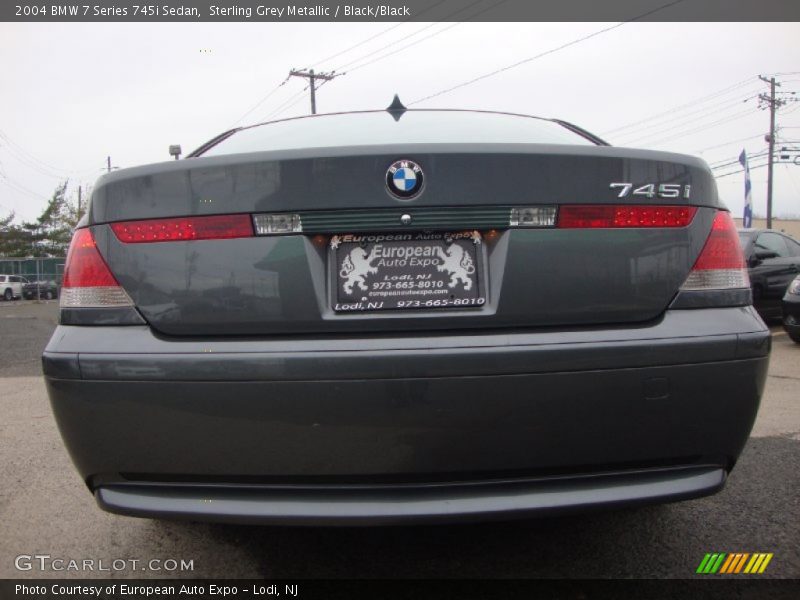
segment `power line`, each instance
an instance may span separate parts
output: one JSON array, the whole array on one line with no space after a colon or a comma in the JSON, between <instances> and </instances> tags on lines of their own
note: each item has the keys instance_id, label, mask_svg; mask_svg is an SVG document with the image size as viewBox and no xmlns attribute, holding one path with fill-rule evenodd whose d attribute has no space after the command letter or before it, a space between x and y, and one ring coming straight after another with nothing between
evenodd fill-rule
<instances>
[{"instance_id":1,"label":"power line","mask_svg":"<svg viewBox=\"0 0 800 600\"><path fill-rule=\"evenodd\" d=\"M712 93L683 104L674 107L640 120L623 125L607 131L602 132L601 135L606 136L621 130L630 128L640 124L657 120L658 118L704 102L723 95L749 84L755 84L758 80L754 77L750 77Z\"/></svg>"},{"instance_id":2,"label":"power line","mask_svg":"<svg viewBox=\"0 0 800 600\"><path fill-rule=\"evenodd\" d=\"M758 97L748 94L744 98L738 97L733 100L728 99L720 103L711 105L688 113L679 117L655 123L642 129L629 132L621 135L622 139L629 138L634 141L636 141L660 135L662 133L705 119L710 115L718 115L726 110L736 107L749 100ZM636 136L642 132L655 127L666 127L668 128ZM692 115L700 115L690 118L686 118Z\"/></svg>"},{"instance_id":3,"label":"power line","mask_svg":"<svg viewBox=\"0 0 800 600\"><path fill-rule=\"evenodd\" d=\"M715 170L727 167L735 164L739 164L738 157L734 159L724 159L710 165L711 170ZM768 150L763 151L747 155L748 160L753 159L764 157L768 155Z\"/></svg>"},{"instance_id":4,"label":"power line","mask_svg":"<svg viewBox=\"0 0 800 600\"><path fill-rule=\"evenodd\" d=\"M404 42L439 24L435 22L416 31L410 35L379 48L350 61L338 67L330 72L335 76L343 76L385 59L406 49L423 42L463 23L460 22L451 24L429 35L400 47L361 64L356 64L400 43ZM284 112L299 102L300 92L288 99L262 118L261 122ZM372 40L389 31L407 22L407 20L374 35L369 38L314 64L318 64L345 53ZM473 19L509 0L499 0L479 11L468 16L467 20ZM470 9L485 0L478 0L452 13L444 18L449 19ZM428 7L423 13L443 3L448 0L439 0L441 1ZM357 65L347 71L343 69L353 64ZM324 82L316 88L321 88Z\"/></svg>"},{"instance_id":5,"label":"power line","mask_svg":"<svg viewBox=\"0 0 800 600\"><path fill-rule=\"evenodd\" d=\"M721 119L693 129L679 132L674 135L672 135L649 142L649 144L659 144L696 133L708 129L716 127L722 124L743 118L745 116L752 115L752 112L748 110L731 115L725 119Z\"/></svg>"},{"instance_id":6,"label":"power line","mask_svg":"<svg viewBox=\"0 0 800 600\"><path fill-rule=\"evenodd\" d=\"M423 42L477 17L486 12L508 1L509 0L499 0L477 12L468 16L464 21L453 23L423 38L414 41L374 59L357 65L346 72L350 73L385 59L406 49ZM377 54L382 51L399 43L406 42L409 38L414 37L441 23L435 22L420 29L403 39L397 40L387 45L373 51L344 65L337 67L336 71L340 71L352 65ZM470 4L452 13L442 20L448 20L468 10L485 0L476 0Z\"/></svg>"},{"instance_id":7,"label":"power line","mask_svg":"<svg viewBox=\"0 0 800 600\"><path fill-rule=\"evenodd\" d=\"M451 92L455 90L475 83L501 73L544 57L616 29L634 21L639 20L660 11L683 2L685 0L675 0L649 11L641 14L631 19L597 31L536 55L464 82L410 102L409 105L413 105Z\"/></svg>"},{"instance_id":8,"label":"power line","mask_svg":"<svg viewBox=\"0 0 800 600\"><path fill-rule=\"evenodd\" d=\"M15 191L29 196L32 198L39 200L45 200L48 198L44 195L41 195L14 181L4 177L0 181Z\"/></svg>"},{"instance_id":9,"label":"power line","mask_svg":"<svg viewBox=\"0 0 800 600\"><path fill-rule=\"evenodd\" d=\"M764 135L760 133L748 137L732 140L715 145L692 151L695 153L702 153L711 150L741 142L746 141L752 140L758 138L760 138Z\"/></svg>"},{"instance_id":10,"label":"power line","mask_svg":"<svg viewBox=\"0 0 800 600\"><path fill-rule=\"evenodd\" d=\"M332 70L337 76L346 75L380 61L411 47L421 43L463 23L459 22L445 27L428 35L368 61L357 65L346 71L342 71L345 67L371 57L383 50L405 41L438 24L433 23L417 31L403 39L395 41ZM263 118L265 120L279 115L298 103L300 94L295 94ZM499 0L479 11L468 16L467 19L473 19L509 0ZM476 1L448 15L448 19L471 8L485 0L476 0ZM325 82L317 88L321 88Z\"/></svg>"},{"instance_id":11,"label":"power line","mask_svg":"<svg viewBox=\"0 0 800 600\"><path fill-rule=\"evenodd\" d=\"M402 43L439 24L438 22L434 22L419 29L408 36L394 41L371 52L341 65L334 70L338 71L342 71L355 64L380 52L398 44ZM389 56L394 54L409 46L404 46L404 47L386 54L385 56ZM360 66L354 67L351 71L361 68L378 60L378 59L375 60ZM455 23L444 29L445 30L460 24L461 23Z\"/></svg>"},{"instance_id":12,"label":"power line","mask_svg":"<svg viewBox=\"0 0 800 600\"><path fill-rule=\"evenodd\" d=\"M52 166L43 161L12 140L6 133L0 130L0 138L7 142L9 150L15 149L20 154L29 158L33 162L37 163L49 171L56 173L60 172L67 173L71 171Z\"/></svg>"},{"instance_id":13,"label":"power line","mask_svg":"<svg viewBox=\"0 0 800 600\"><path fill-rule=\"evenodd\" d=\"M308 85L301 90L293 95L287 100L274 109L259 120L259 122L264 122L268 120L272 117L282 112L297 103L302 97L305 92L308 88Z\"/></svg>"},{"instance_id":14,"label":"power line","mask_svg":"<svg viewBox=\"0 0 800 600\"><path fill-rule=\"evenodd\" d=\"M44 167L41 162L36 162L34 159L30 158L20 150L18 150L19 146L13 148L10 144L2 147L8 152L10 157L14 159L26 167L35 171L41 175L54 179L62 179L67 177L66 171L57 171L48 167Z\"/></svg>"},{"instance_id":15,"label":"power line","mask_svg":"<svg viewBox=\"0 0 800 600\"><path fill-rule=\"evenodd\" d=\"M407 20L390 27L346 49L311 64L314 66L348 52L406 23ZM290 80L291 75L287 75L287 77L273 88L252 107L236 120L231 128L243 120L247 116L256 110ZM426 11L447 0L439 0L441 1L430 7Z\"/></svg>"},{"instance_id":16,"label":"power line","mask_svg":"<svg viewBox=\"0 0 800 600\"><path fill-rule=\"evenodd\" d=\"M784 166L789 179L791 183L793 188L794 188L798 198L800 198L800 187L797 183L795 179L795 174L790 165L786 163L782 163Z\"/></svg>"},{"instance_id":17,"label":"power line","mask_svg":"<svg viewBox=\"0 0 800 600\"><path fill-rule=\"evenodd\" d=\"M311 65L316 66L327 62L332 59L347 53L354 49L359 47L403 25L407 23L410 20L405 20L390 27L356 44L323 59L311 63ZM447 0L441 0L438 4Z\"/></svg>"},{"instance_id":18,"label":"power line","mask_svg":"<svg viewBox=\"0 0 800 600\"><path fill-rule=\"evenodd\" d=\"M234 122L228 129L232 129L246 117L257 109L268 99L273 95L282 87L289 81L290 75L286 75L288 76L280 83L273 88L254 105Z\"/></svg>"},{"instance_id":19,"label":"power line","mask_svg":"<svg viewBox=\"0 0 800 600\"><path fill-rule=\"evenodd\" d=\"M346 53L371 41L408 22L411 19L407 19L388 28L356 44L336 53L318 61L313 62L311 66L315 66ZM247 111L234 122L234 126L240 122L247 116L256 110L268 99L287 83L291 76L289 74L285 79L274 87L251 108ZM418 16L427 12L448 0L438 0L440 1L430 6L417 15Z\"/></svg>"},{"instance_id":20,"label":"power line","mask_svg":"<svg viewBox=\"0 0 800 600\"><path fill-rule=\"evenodd\" d=\"M5 132L0 131L0 138L8 144L1 147L8 151L10 156L23 165L33 170L42 175L55 179L62 180L71 177L78 177L89 171L88 169L84 170L72 170L55 167L40 159L10 138Z\"/></svg>"},{"instance_id":21,"label":"power line","mask_svg":"<svg viewBox=\"0 0 800 600\"><path fill-rule=\"evenodd\" d=\"M308 89L310 89L311 114L316 114L316 81L320 80L324 82L328 82L344 74L340 73L338 74L334 72L327 73L321 72L318 73L311 69L307 71L292 69L289 74L290 77L299 77L307 79L309 82Z\"/></svg>"},{"instance_id":22,"label":"power line","mask_svg":"<svg viewBox=\"0 0 800 600\"><path fill-rule=\"evenodd\" d=\"M302 95L309 87L305 87L300 93L295 95L269 115L271 117L277 117L292 107L299 103L303 99ZM321 88L323 84L321 84L320 87Z\"/></svg>"},{"instance_id":23,"label":"power line","mask_svg":"<svg viewBox=\"0 0 800 600\"><path fill-rule=\"evenodd\" d=\"M373 40L409 22L411 19L406 20L396 24L349 47L325 58L311 63L313 67L344 54ZM248 115L256 110L268 99L287 83L291 77L291 73L280 83L273 88L252 107L234 122L234 126L241 121ZM448 0L440 0L416 15L418 16L427 12ZM340 68L336 68L334 72L343 70ZM362 59L358 58L356 62Z\"/></svg>"},{"instance_id":24,"label":"power line","mask_svg":"<svg viewBox=\"0 0 800 600\"><path fill-rule=\"evenodd\" d=\"M317 66L339 56L347 53L354 49L359 47L395 29L411 21L411 17L382 31L345 49L318 61L311 63L311 66ZM427 12L449 0L439 0L439 1L431 5L419 13L414 16L417 18Z\"/></svg>"},{"instance_id":25,"label":"power line","mask_svg":"<svg viewBox=\"0 0 800 600\"><path fill-rule=\"evenodd\" d=\"M4 148L9 151L10 156L21 164L35 171L41 175L54 179L63 179L65 176L44 169L33 162L25 159L24 155L15 154L10 147Z\"/></svg>"},{"instance_id":26,"label":"power line","mask_svg":"<svg viewBox=\"0 0 800 600\"><path fill-rule=\"evenodd\" d=\"M349 74L387 58L409 48L441 34L453 28L463 24L462 22L455 22L431 34L378 57L374 59L358 65L348 70L347 73ZM428 26L419 31L418 33L431 27L440 23L435 23L430 26Z\"/></svg>"},{"instance_id":27,"label":"power line","mask_svg":"<svg viewBox=\"0 0 800 600\"><path fill-rule=\"evenodd\" d=\"M272 115L276 117L295 105L303 99L302 97L297 97L302 95L308 88L308 86L298 94L292 98L296 98L290 103L286 106L276 111L273 111ZM329 80L326 80L318 86L317 91L322 88L325 84L329 83Z\"/></svg>"},{"instance_id":28,"label":"power line","mask_svg":"<svg viewBox=\"0 0 800 600\"><path fill-rule=\"evenodd\" d=\"M720 179L732 175L744 172L744 169L739 169L739 170L719 175L714 175L715 179ZM749 168L751 171L768 166L768 163L764 163L756 166L749 165Z\"/></svg>"},{"instance_id":29,"label":"power line","mask_svg":"<svg viewBox=\"0 0 800 600\"><path fill-rule=\"evenodd\" d=\"M792 108L786 111L782 112L782 116L787 116L794 113L795 112L799 109L800 109L800 103L796 103Z\"/></svg>"}]
</instances>

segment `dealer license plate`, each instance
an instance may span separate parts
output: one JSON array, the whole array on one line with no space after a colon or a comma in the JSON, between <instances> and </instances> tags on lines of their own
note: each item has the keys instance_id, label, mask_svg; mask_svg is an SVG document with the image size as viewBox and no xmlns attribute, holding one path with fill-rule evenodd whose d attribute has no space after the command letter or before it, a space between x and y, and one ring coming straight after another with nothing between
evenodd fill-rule
<instances>
[{"instance_id":1,"label":"dealer license plate","mask_svg":"<svg viewBox=\"0 0 800 600\"><path fill-rule=\"evenodd\" d=\"M405 309L476 308L486 303L485 293L479 273L481 265L481 236L478 231L467 232L435 233L427 232L335 235L331 238L332 258L334 262L336 288L333 301L334 310L340 312L368 311Z\"/></svg>"}]
</instances>

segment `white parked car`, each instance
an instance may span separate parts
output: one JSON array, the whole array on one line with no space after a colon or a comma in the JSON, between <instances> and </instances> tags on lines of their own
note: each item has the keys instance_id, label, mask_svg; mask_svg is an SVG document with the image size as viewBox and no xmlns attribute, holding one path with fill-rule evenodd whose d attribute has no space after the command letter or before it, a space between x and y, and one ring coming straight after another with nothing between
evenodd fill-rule
<instances>
[{"instance_id":1,"label":"white parked car","mask_svg":"<svg viewBox=\"0 0 800 600\"><path fill-rule=\"evenodd\" d=\"M4 300L8 301L22 298L23 294L23 286L28 283L28 280L24 277L17 275L8 275L0 274L0 295Z\"/></svg>"}]
</instances>

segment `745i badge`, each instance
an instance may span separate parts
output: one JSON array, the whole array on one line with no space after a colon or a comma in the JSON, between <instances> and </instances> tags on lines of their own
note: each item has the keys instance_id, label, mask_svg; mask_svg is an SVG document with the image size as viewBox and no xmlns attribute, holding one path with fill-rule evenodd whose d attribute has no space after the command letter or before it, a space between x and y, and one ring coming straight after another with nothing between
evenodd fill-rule
<instances>
[{"instance_id":1,"label":"745i badge","mask_svg":"<svg viewBox=\"0 0 800 600\"><path fill-rule=\"evenodd\" d=\"M475 231L448 233L349 234L333 236L331 240L332 258L335 270L335 285L334 310L342 312L400 309L468 308L482 306L486 301L479 273L481 234Z\"/></svg>"}]
</instances>

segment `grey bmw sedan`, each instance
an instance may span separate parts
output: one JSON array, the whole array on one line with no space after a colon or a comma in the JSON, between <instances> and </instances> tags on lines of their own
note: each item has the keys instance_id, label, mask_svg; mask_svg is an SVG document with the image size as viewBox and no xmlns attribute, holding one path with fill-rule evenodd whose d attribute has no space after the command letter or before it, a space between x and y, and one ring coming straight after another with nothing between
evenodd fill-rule
<instances>
[{"instance_id":1,"label":"grey bmw sedan","mask_svg":"<svg viewBox=\"0 0 800 600\"><path fill-rule=\"evenodd\" d=\"M131 516L280 524L364 524L502 518L690 499L721 490L749 435L766 379L770 334L753 308L747 272L733 220L719 199L711 170L701 159L677 154L615 147L565 121L483 111L409 110L395 102L390 109L295 118L225 131L182 160L120 170L101 177L69 249L60 301L60 323L42 357L47 389L64 442L87 487L103 509Z\"/></svg>"}]
</instances>

